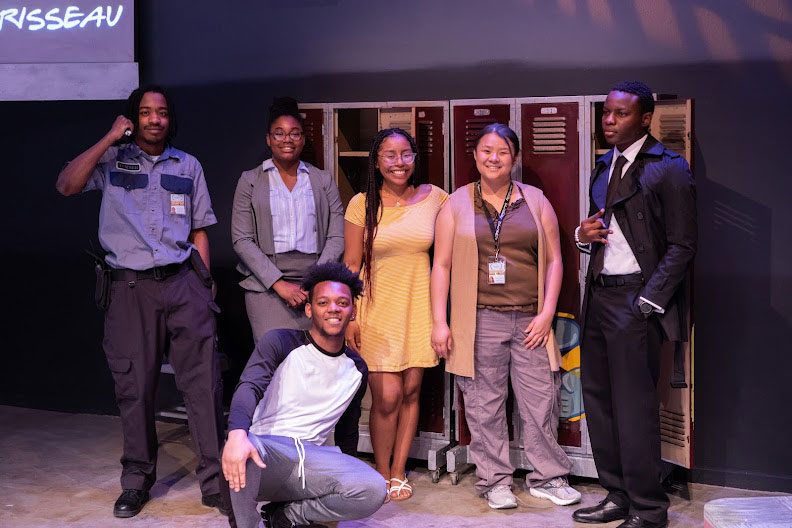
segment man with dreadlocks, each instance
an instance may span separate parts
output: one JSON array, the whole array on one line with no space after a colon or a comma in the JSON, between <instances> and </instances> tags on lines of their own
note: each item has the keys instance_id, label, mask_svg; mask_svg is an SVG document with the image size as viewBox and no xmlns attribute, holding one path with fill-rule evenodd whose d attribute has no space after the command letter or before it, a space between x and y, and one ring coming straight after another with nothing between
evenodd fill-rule
<instances>
[{"instance_id":1,"label":"man with dreadlocks","mask_svg":"<svg viewBox=\"0 0 792 528\"><path fill-rule=\"evenodd\" d=\"M66 196L90 190L103 191L99 222L99 239L107 255L98 263L97 304L106 309L103 347L113 376L124 438L121 483L123 491L114 505L114 516L125 518L137 515L149 498L149 490L156 480L157 439L154 415L156 385L166 350L187 408L190 431L201 455L196 470L203 498L201 503L227 513L231 506L223 504L219 479L222 436L221 382L215 340L217 306L213 301L211 277L209 273L209 242L205 228L216 223L202 168L194 157L171 146L177 125L172 102L162 87L150 86L134 90L127 101L125 114L119 116L103 138L64 167L57 180L57 191Z\"/></svg>"}]
</instances>

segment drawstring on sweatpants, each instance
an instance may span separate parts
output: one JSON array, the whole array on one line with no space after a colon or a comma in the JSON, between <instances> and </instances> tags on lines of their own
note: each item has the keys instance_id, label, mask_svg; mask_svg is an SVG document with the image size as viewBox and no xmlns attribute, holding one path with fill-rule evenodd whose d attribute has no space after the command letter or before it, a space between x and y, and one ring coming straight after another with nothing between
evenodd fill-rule
<instances>
[{"instance_id":1,"label":"drawstring on sweatpants","mask_svg":"<svg viewBox=\"0 0 792 528\"><path fill-rule=\"evenodd\" d=\"M305 489L305 470L304 466L305 456L305 450L303 445L300 439L296 437L293 437L296 449L298 453L299 458L298 471L298 478L301 478L302 482L302 489Z\"/></svg>"}]
</instances>

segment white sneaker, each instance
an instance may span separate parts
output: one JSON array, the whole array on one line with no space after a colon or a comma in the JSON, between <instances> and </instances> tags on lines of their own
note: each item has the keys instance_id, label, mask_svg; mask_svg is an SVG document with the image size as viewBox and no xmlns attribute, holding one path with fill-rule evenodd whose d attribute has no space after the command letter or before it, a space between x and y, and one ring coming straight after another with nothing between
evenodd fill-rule
<instances>
[{"instance_id":1,"label":"white sneaker","mask_svg":"<svg viewBox=\"0 0 792 528\"><path fill-rule=\"evenodd\" d=\"M581 493L576 490L569 485L566 477L557 477L541 485L529 488L530 494L534 497L550 500L555 504L563 506L573 504L579 502L581 498Z\"/></svg>"},{"instance_id":2,"label":"white sneaker","mask_svg":"<svg viewBox=\"0 0 792 528\"><path fill-rule=\"evenodd\" d=\"M484 495L488 500L489 507L495 509L508 509L517 507L517 503L516 498L512 492L510 487L506 485L496 485Z\"/></svg>"}]
</instances>

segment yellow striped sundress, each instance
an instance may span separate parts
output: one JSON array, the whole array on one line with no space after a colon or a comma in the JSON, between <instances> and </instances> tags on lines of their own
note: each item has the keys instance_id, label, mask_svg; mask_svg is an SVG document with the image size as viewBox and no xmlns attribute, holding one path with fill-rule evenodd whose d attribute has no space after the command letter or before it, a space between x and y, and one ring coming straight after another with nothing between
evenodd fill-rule
<instances>
[{"instance_id":1,"label":"yellow striped sundress","mask_svg":"<svg viewBox=\"0 0 792 528\"><path fill-rule=\"evenodd\" d=\"M433 185L430 193L420 202L404 206L384 207L373 244L371 292L365 292L358 303L358 320L361 330L361 353L370 371L397 372L412 367L432 367L439 363L430 343L432 323L429 291L430 267L428 250L433 244L436 215L449 196L441 189ZM359 193L350 200L345 216L346 221L365 228L365 193Z\"/></svg>"}]
</instances>

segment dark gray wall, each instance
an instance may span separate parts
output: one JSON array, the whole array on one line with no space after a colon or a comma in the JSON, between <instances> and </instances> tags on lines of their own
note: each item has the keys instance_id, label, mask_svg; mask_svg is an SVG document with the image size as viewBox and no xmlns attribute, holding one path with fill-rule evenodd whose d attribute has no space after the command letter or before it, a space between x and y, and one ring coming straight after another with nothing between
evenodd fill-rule
<instances>
[{"instance_id":1,"label":"dark gray wall","mask_svg":"<svg viewBox=\"0 0 792 528\"><path fill-rule=\"evenodd\" d=\"M792 112L792 8L788 2L651 1L630 3L604 0L543 2L508 0L502 2L405 0L391 3L336 0L295 0L286 8L273 1L218 3L140 0L139 57L142 79L172 85L182 127L175 143L199 157L204 166L220 225L211 228L213 270L220 283L220 347L231 359L228 388L252 346L233 269L235 262L229 239L230 204L238 174L265 158L266 108L273 95L291 94L303 101L417 100L605 93L614 82L627 78L644 79L655 91L696 98L696 175L699 197L700 247L695 269L696 334L695 349L695 479L725 485L792 491L792 455L787 405L791 401L792 281L789 272L792 246L786 219L792 197L792 184L785 158ZM98 195L63 199L53 189L61 165L101 137L121 109L120 102L63 102L55 103L0 103L0 144L4 149L0 206L6 215L6 229L0 231L6 347L0 394L1 403L76 411L114 412L112 385L101 350L101 315L91 305L93 277L89 260L80 253L96 235Z\"/></svg>"}]
</instances>

